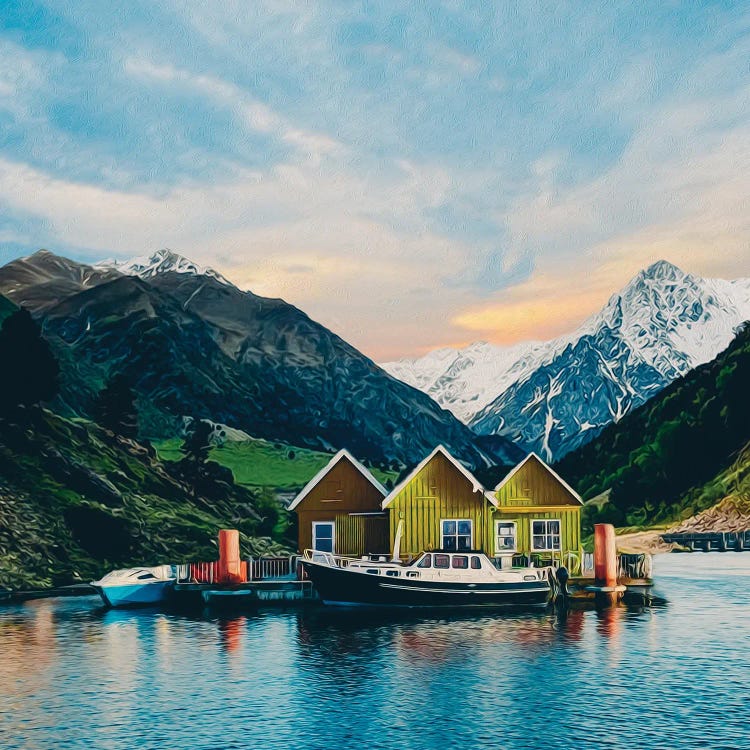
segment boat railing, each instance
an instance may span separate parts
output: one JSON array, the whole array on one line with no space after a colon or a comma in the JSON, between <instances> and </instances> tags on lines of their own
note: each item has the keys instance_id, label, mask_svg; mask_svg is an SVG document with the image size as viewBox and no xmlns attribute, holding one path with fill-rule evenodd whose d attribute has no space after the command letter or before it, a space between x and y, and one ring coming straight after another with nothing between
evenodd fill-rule
<instances>
[{"instance_id":1,"label":"boat railing","mask_svg":"<svg viewBox=\"0 0 750 750\"><path fill-rule=\"evenodd\" d=\"M302 558L309 561L327 565L331 567L335 567L344 568L353 563L360 563L363 561L373 560L373 558L380 560L381 556L370 556L360 557L348 556L317 550L305 549Z\"/></svg>"},{"instance_id":2,"label":"boat railing","mask_svg":"<svg viewBox=\"0 0 750 750\"><path fill-rule=\"evenodd\" d=\"M650 579L652 576L653 559L651 555L647 553L640 553L632 554L620 553L618 556L618 578L641 579Z\"/></svg>"}]
</instances>

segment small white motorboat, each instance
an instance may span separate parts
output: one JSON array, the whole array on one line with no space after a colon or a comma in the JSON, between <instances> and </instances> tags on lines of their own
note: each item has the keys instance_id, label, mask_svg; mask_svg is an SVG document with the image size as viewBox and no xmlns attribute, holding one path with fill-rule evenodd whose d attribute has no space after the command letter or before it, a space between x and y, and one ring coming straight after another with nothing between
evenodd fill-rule
<instances>
[{"instance_id":1,"label":"small white motorboat","mask_svg":"<svg viewBox=\"0 0 750 750\"><path fill-rule=\"evenodd\" d=\"M176 580L174 565L163 565L154 567L144 567L116 570L109 573L97 581L91 582L107 605L111 607L122 607L152 605L165 602Z\"/></svg>"}]
</instances>

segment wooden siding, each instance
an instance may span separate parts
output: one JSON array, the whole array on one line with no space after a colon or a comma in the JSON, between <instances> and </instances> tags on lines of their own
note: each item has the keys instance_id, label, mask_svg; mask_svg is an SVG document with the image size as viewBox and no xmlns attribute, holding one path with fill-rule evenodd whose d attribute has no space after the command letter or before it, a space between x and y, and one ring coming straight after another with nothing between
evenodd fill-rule
<instances>
[{"instance_id":1,"label":"wooden siding","mask_svg":"<svg viewBox=\"0 0 750 750\"><path fill-rule=\"evenodd\" d=\"M568 490L547 468L537 457L531 456L528 460L509 481L502 485L495 493L499 506L521 506L580 505L577 499Z\"/></svg>"},{"instance_id":2,"label":"wooden siding","mask_svg":"<svg viewBox=\"0 0 750 750\"><path fill-rule=\"evenodd\" d=\"M494 554L494 535L495 521L502 520L515 521L517 537L516 544L516 552L520 554L529 554L531 550L531 525L533 520L548 520L559 519L561 524L561 552L564 556L569 551L578 553L581 547L580 538L580 507L560 506L560 509L548 510L541 510L534 508L501 509L494 514L492 525L493 544L490 554Z\"/></svg>"},{"instance_id":3,"label":"wooden siding","mask_svg":"<svg viewBox=\"0 0 750 750\"><path fill-rule=\"evenodd\" d=\"M324 511L299 511L298 516L298 536L299 552L312 547L312 523L329 521L335 523L335 553L345 555L359 557L366 554L385 554L390 551L388 518L385 512L378 515L353 515L346 513L336 513Z\"/></svg>"},{"instance_id":4,"label":"wooden siding","mask_svg":"<svg viewBox=\"0 0 750 750\"><path fill-rule=\"evenodd\" d=\"M517 521L517 553L529 554L531 550L531 520L542 520L559 519L561 523L561 551L564 556L569 551L578 553L581 547L580 528L580 517L581 505L577 499L547 468L536 456L531 456L527 462L504 484L495 493L499 508L494 515L492 526L493 546L494 552L494 521L499 520Z\"/></svg>"},{"instance_id":5,"label":"wooden siding","mask_svg":"<svg viewBox=\"0 0 750 750\"><path fill-rule=\"evenodd\" d=\"M401 557L415 556L426 550L438 549L441 544L441 530L440 523L442 519L471 519L473 528L473 548L485 548L488 538L486 522L489 504L482 493L474 492L471 482L441 453L437 453L392 500L388 508L390 512L390 543L392 547L400 519L404 521L401 549Z\"/></svg>"},{"instance_id":6,"label":"wooden siding","mask_svg":"<svg viewBox=\"0 0 750 750\"><path fill-rule=\"evenodd\" d=\"M384 517L358 516L349 514L380 512L383 495L344 455L328 472L295 509L298 516L298 548L300 552L312 547L312 522L317 521L336 521L336 553L360 556L367 553L386 552L388 548L388 541L385 537L385 549L376 549L366 546L377 543L382 548ZM374 523L369 524L368 519Z\"/></svg>"}]
</instances>

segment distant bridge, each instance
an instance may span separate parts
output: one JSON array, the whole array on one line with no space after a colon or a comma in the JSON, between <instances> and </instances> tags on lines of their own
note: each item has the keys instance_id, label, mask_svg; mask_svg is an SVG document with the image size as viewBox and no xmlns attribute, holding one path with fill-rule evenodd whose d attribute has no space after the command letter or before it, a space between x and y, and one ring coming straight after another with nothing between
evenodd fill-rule
<instances>
[{"instance_id":1,"label":"distant bridge","mask_svg":"<svg viewBox=\"0 0 750 750\"><path fill-rule=\"evenodd\" d=\"M736 532L705 532L683 533L667 533L660 536L665 543L675 543L695 551L750 551L750 530Z\"/></svg>"}]
</instances>

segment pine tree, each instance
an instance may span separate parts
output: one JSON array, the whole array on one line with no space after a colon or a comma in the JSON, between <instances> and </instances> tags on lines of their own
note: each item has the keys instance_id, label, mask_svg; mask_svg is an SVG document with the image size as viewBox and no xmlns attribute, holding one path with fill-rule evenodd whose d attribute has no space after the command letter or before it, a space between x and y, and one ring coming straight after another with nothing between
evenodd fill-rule
<instances>
[{"instance_id":1,"label":"pine tree","mask_svg":"<svg viewBox=\"0 0 750 750\"><path fill-rule=\"evenodd\" d=\"M213 428L210 422L201 420L194 420L189 427L185 440L182 447L183 460L194 467L195 469L199 469L207 461L211 447L211 437Z\"/></svg>"},{"instance_id":2,"label":"pine tree","mask_svg":"<svg viewBox=\"0 0 750 750\"><path fill-rule=\"evenodd\" d=\"M129 438L136 439L138 432L138 415L135 403L135 394L127 377L122 374L117 374L109 379L104 389L99 394L96 407L96 415L98 423L116 434Z\"/></svg>"},{"instance_id":3,"label":"pine tree","mask_svg":"<svg viewBox=\"0 0 750 750\"><path fill-rule=\"evenodd\" d=\"M59 366L47 342L42 336L40 330L28 311L22 309L15 312L5 319L0 330L0 413L8 414L20 406L35 405L42 401L49 401L56 395L59 389L58 379Z\"/></svg>"}]
</instances>

